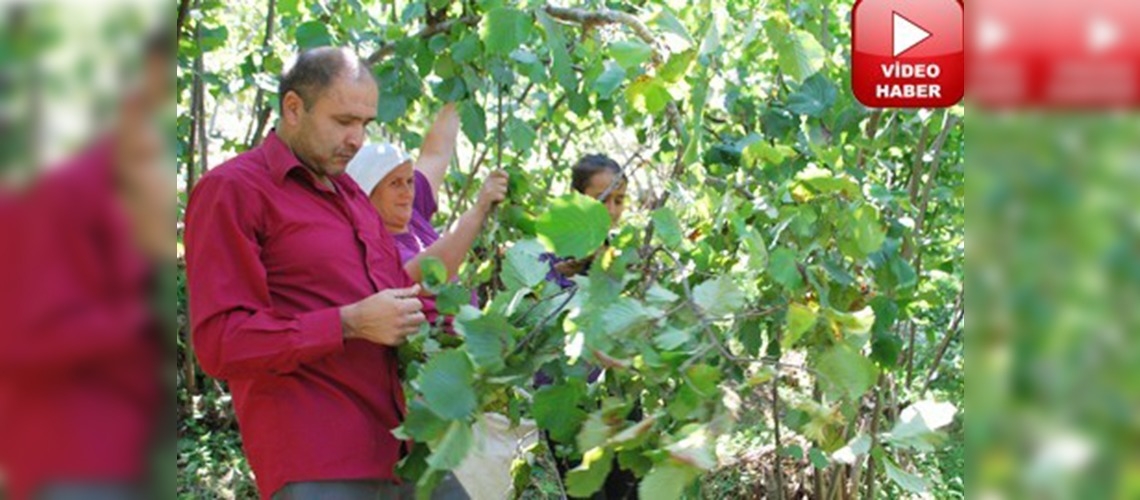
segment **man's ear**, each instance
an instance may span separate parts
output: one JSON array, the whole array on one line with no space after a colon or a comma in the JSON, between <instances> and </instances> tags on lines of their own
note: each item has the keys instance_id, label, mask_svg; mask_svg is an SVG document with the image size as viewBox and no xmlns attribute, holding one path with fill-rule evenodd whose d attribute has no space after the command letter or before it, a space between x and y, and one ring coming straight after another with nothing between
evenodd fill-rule
<instances>
[{"instance_id":1,"label":"man's ear","mask_svg":"<svg viewBox=\"0 0 1140 500\"><path fill-rule=\"evenodd\" d=\"M284 122L290 125L297 125L301 118L305 105L303 100L295 91L287 91L282 102L281 116Z\"/></svg>"}]
</instances>

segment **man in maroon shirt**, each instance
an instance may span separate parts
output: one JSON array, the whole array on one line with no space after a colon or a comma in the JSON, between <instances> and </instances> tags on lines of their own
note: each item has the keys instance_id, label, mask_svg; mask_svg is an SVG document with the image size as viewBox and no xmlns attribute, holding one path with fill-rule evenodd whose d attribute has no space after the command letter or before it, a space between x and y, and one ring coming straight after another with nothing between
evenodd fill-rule
<instances>
[{"instance_id":1,"label":"man in maroon shirt","mask_svg":"<svg viewBox=\"0 0 1140 500\"><path fill-rule=\"evenodd\" d=\"M405 449L390 431L402 423L404 404L394 347L436 314L432 300L418 298L419 289L404 272L393 240L362 190L343 171L365 140L365 128L375 117L379 90L368 68L354 55L344 49L322 48L303 53L279 84L281 120L260 146L234 158L205 174L191 195L186 216L187 279L194 348L205 372L229 382L246 453L263 498L373 498L405 495L408 488L394 485L394 467ZM467 498L452 479L435 496Z\"/></svg>"},{"instance_id":2,"label":"man in maroon shirt","mask_svg":"<svg viewBox=\"0 0 1140 500\"><path fill-rule=\"evenodd\" d=\"M137 499L154 497L148 462L169 396L162 391L163 338L171 338L152 304L160 265L173 257L171 171L157 119L161 110L170 108L176 41L168 28L147 41L140 71L117 105L114 121L89 145L21 190L0 195L0 338L0 498L52 500L69 499Z\"/></svg>"}]
</instances>

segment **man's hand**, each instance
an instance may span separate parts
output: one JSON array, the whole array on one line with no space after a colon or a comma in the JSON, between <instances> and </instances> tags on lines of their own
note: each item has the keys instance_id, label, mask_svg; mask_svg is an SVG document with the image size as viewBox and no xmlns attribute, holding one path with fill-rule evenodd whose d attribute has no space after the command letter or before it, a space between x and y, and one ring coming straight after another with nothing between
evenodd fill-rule
<instances>
[{"instance_id":1,"label":"man's hand","mask_svg":"<svg viewBox=\"0 0 1140 500\"><path fill-rule=\"evenodd\" d=\"M420 292L420 285L408 288L383 290L356 303L340 308L345 338L359 338L382 345L395 346L402 344L407 336L413 334L426 319L422 311L422 302L416 297Z\"/></svg>"},{"instance_id":2,"label":"man's hand","mask_svg":"<svg viewBox=\"0 0 1140 500\"><path fill-rule=\"evenodd\" d=\"M502 202L506 197L507 193L509 176L505 171L499 170L495 170L489 174L484 181L478 197L476 205L485 216L496 203Z\"/></svg>"}]
</instances>

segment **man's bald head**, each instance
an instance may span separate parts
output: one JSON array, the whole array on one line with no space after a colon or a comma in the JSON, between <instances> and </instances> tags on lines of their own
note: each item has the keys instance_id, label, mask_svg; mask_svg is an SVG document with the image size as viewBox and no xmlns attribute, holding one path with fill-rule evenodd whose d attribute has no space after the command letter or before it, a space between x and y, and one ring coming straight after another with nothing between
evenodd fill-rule
<instances>
[{"instance_id":1,"label":"man's bald head","mask_svg":"<svg viewBox=\"0 0 1140 500\"><path fill-rule=\"evenodd\" d=\"M303 101L306 109L310 109L323 92L339 79L344 77L350 81L374 81L374 77L365 63L347 48L321 47L302 52L298 57L294 65L282 76L279 86L279 103L283 107L286 95L291 92L296 93Z\"/></svg>"}]
</instances>

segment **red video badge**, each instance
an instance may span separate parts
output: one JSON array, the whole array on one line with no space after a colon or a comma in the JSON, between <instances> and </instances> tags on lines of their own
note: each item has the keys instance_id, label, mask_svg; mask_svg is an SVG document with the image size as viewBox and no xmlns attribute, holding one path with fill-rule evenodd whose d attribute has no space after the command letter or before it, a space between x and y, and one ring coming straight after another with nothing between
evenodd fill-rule
<instances>
[{"instance_id":1,"label":"red video badge","mask_svg":"<svg viewBox=\"0 0 1140 500\"><path fill-rule=\"evenodd\" d=\"M927 108L952 106L962 99L964 92L963 6L960 0L858 0L852 16L853 47L852 56L852 87L856 98L866 106L878 108Z\"/></svg>"}]
</instances>

